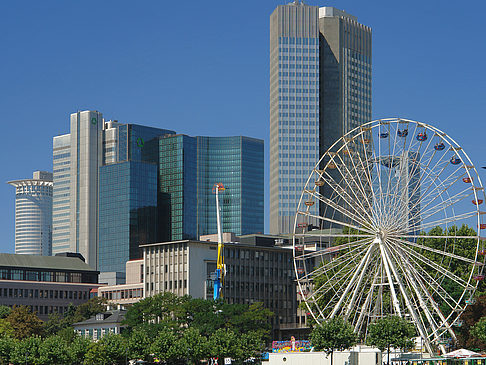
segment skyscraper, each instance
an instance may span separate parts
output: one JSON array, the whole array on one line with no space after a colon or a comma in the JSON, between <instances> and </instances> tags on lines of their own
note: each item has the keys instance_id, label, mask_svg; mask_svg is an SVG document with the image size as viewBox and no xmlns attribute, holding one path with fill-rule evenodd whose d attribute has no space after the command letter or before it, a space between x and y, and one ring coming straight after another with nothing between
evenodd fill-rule
<instances>
[{"instance_id":1,"label":"skyscraper","mask_svg":"<svg viewBox=\"0 0 486 365\"><path fill-rule=\"evenodd\" d=\"M292 230L298 203L305 183L321 154L325 152L335 140L351 129L371 119L371 29L359 23L355 17L335 8L310 6L296 0L290 4L278 6L270 16L270 233L275 234L288 233ZM310 208L310 214L319 214L319 204Z\"/></svg>"},{"instance_id":2,"label":"skyscraper","mask_svg":"<svg viewBox=\"0 0 486 365\"><path fill-rule=\"evenodd\" d=\"M128 259L137 258L138 244L142 242L149 243L157 241L156 220L155 212L147 213L150 208L157 208L157 170L158 152L157 148L158 136L175 132L167 130L114 122L105 122L101 113L94 111L82 111L71 114L71 127L70 134L53 137L54 188L53 193L53 254L64 252L77 252L82 254L91 267L105 271L120 267L122 271ZM142 214L148 214L153 221L153 225L145 231L142 227L150 221L140 222Z\"/></svg>"},{"instance_id":3,"label":"skyscraper","mask_svg":"<svg viewBox=\"0 0 486 365\"><path fill-rule=\"evenodd\" d=\"M211 192L214 184L221 182L228 188L222 198L222 217L224 230L240 234L262 232L264 227L263 216L263 141L247 137L191 137L169 130L103 120L101 112L83 111L71 114L71 133L53 138L54 189L53 198L53 222L54 230L53 253L68 252L80 252L86 259L88 264L102 272L106 280L114 278L123 282L126 261L140 257L139 245L181 239L197 239L199 235L217 232L214 197Z\"/></svg>"},{"instance_id":4,"label":"skyscraper","mask_svg":"<svg viewBox=\"0 0 486 365\"><path fill-rule=\"evenodd\" d=\"M34 171L32 179L26 179L10 181L8 183L16 188L15 211L15 254L40 255L47 256L51 254L52 244L52 173L43 171Z\"/></svg>"},{"instance_id":5,"label":"skyscraper","mask_svg":"<svg viewBox=\"0 0 486 365\"><path fill-rule=\"evenodd\" d=\"M232 232L238 235L264 232L264 144L262 140L242 136L220 137L210 137L198 136L197 141L197 217L198 235L217 234L216 204L213 189L215 183L222 183L225 189L220 196L221 215L223 232Z\"/></svg>"}]
</instances>

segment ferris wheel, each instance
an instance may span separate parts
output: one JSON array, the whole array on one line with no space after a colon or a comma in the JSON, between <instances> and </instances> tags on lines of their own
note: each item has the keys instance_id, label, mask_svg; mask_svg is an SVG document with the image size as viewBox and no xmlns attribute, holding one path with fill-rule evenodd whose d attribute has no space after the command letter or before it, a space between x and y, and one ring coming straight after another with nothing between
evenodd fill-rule
<instances>
[{"instance_id":1,"label":"ferris wheel","mask_svg":"<svg viewBox=\"0 0 486 365\"><path fill-rule=\"evenodd\" d=\"M293 245L296 276L300 295L314 319L319 322L336 316L343 317L354 326L355 331L366 337L368 324L387 315L397 315L412 322L423 340L426 350L431 353L445 341L456 341L454 329L462 324L459 318L467 305L473 303L476 287L484 279L483 268L486 253L483 249L481 235L486 229L484 206L485 194L476 169L462 148L451 137L429 124L403 119L391 118L369 122L351 131L335 142L322 156L307 179L296 213Z\"/></svg>"}]
</instances>

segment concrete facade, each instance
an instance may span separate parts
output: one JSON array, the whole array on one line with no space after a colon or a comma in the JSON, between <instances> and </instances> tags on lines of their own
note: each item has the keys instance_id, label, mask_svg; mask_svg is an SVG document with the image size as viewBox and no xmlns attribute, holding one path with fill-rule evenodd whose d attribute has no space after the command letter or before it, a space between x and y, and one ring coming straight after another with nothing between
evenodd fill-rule
<instances>
[{"instance_id":1,"label":"concrete facade","mask_svg":"<svg viewBox=\"0 0 486 365\"><path fill-rule=\"evenodd\" d=\"M52 251L52 210L53 174L45 171L34 171L32 179L26 179L10 181L8 183L16 188L15 203L15 254L40 255L50 255Z\"/></svg>"},{"instance_id":2,"label":"concrete facade","mask_svg":"<svg viewBox=\"0 0 486 365\"><path fill-rule=\"evenodd\" d=\"M263 302L264 306L276 314L272 323L275 329L292 327L295 322L296 310L296 294L295 279L292 266L292 250L273 246L262 246L238 243L227 243L225 247L225 262L227 272L223 289L223 297L229 303L244 303ZM208 299L213 297L213 282L212 275L216 269L217 251L217 243L185 240L187 241L179 241L142 245L144 256L144 298L167 291L171 292L180 296L188 294L194 297Z\"/></svg>"}]
</instances>

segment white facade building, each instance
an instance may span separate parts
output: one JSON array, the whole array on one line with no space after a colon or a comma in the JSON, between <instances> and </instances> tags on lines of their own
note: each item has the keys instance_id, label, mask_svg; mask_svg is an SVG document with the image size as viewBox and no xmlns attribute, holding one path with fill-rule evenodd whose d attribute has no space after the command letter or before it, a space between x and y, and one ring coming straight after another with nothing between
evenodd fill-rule
<instances>
[{"instance_id":1,"label":"white facade building","mask_svg":"<svg viewBox=\"0 0 486 365\"><path fill-rule=\"evenodd\" d=\"M15 254L41 255L47 256L51 254L52 244L52 196L53 190L52 173L43 171L34 171L32 179L26 179L10 181L8 183L16 188L15 211Z\"/></svg>"}]
</instances>

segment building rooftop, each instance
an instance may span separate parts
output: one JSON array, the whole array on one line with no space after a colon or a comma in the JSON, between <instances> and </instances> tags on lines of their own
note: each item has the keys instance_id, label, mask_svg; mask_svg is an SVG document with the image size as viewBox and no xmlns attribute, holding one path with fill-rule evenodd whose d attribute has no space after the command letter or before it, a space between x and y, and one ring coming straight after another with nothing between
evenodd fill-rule
<instances>
[{"instance_id":1,"label":"building rooftop","mask_svg":"<svg viewBox=\"0 0 486 365\"><path fill-rule=\"evenodd\" d=\"M78 258L72 257L46 256L28 255L14 254L0 253L0 267L13 267L26 268L49 269L57 270L80 271L86 271L97 272L87 264Z\"/></svg>"},{"instance_id":2,"label":"building rooftop","mask_svg":"<svg viewBox=\"0 0 486 365\"><path fill-rule=\"evenodd\" d=\"M113 310L107 311L103 313L100 313L82 322L74 323L74 326L88 325L93 324L97 324L104 323L102 324L115 323L121 323L125 319L125 315L127 311L119 309L117 310Z\"/></svg>"}]
</instances>

